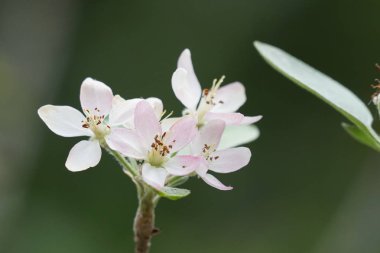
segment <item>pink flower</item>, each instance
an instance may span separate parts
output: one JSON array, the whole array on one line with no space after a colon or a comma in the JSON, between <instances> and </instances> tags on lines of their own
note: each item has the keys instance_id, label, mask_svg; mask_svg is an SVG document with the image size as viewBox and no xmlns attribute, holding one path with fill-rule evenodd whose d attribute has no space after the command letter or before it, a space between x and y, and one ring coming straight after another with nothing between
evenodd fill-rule
<instances>
[{"instance_id":1,"label":"pink flower","mask_svg":"<svg viewBox=\"0 0 380 253\"><path fill-rule=\"evenodd\" d=\"M68 106L62 106L46 105L39 108L38 113L40 117L53 132L61 136L66 137L88 136L90 140L83 140L78 143L71 149L65 165L71 171L81 171L95 166L99 163L101 156L101 145L107 143L110 137L117 138L117 132L112 131L117 127L130 124L129 121L133 118L134 108L137 104L132 101L123 99L119 96L113 96L112 90L108 86L101 82L90 78L86 78L81 85L80 94L80 100L82 109L84 114L72 107ZM156 99L152 99L151 103L157 104Z\"/></svg>"},{"instance_id":2,"label":"pink flower","mask_svg":"<svg viewBox=\"0 0 380 253\"><path fill-rule=\"evenodd\" d=\"M223 120L228 125L252 124L260 120L263 116L246 117L240 113L235 112L245 103L246 99L245 88L241 83L236 82L220 87L224 77L219 80L220 81L215 80L211 88L202 90L199 82L195 74L191 59L191 54L189 49L185 49L180 56L178 61L177 68L172 77L172 87L176 96L187 109L185 110L185 114L189 114L196 118L198 126L202 126L209 121L217 119Z\"/></svg>"},{"instance_id":3,"label":"pink flower","mask_svg":"<svg viewBox=\"0 0 380 253\"><path fill-rule=\"evenodd\" d=\"M245 147L238 147L221 150L217 150L221 137L225 128L225 122L221 120L212 120L200 130L197 136L191 144L191 154L198 155L201 159L200 166L196 169L196 173L208 184L220 190L230 190L233 188L225 185L212 175L207 172L210 170L219 173L228 173L236 171L247 165L250 161L251 153L249 149Z\"/></svg>"},{"instance_id":4,"label":"pink flower","mask_svg":"<svg viewBox=\"0 0 380 253\"><path fill-rule=\"evenodd\" d=\"M140 101L135 108L134 122L135 130L123 128L115 129L116 135L109 138L107 142L111 148L120 152L124 155L139 160L143 160L141 172L143 180L148 184L159 190L165 186L166 179L168 175L184 176L194 172L199 165L200 158L196 156L186 155L174 155L180 150L190 143L196 134L196 123L192 117L184 117L176 122L164 133L161 125L151 106L145 101Z\"/></svg>"}]
</instances>

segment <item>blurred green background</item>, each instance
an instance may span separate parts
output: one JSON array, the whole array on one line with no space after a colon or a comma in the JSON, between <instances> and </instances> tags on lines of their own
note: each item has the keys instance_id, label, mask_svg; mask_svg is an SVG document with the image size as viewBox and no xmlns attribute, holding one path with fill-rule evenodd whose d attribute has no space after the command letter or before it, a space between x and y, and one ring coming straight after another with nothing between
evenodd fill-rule
<instances>
[{"instance_id":1,"label":"blurred green background","mask_svg":"<svg viewBox=\"0 0 380 253\"><path fill-rule=\"evenodd\" d=\"M213 78L226 74L226 83L238 80L245 84L249 100L242 109L243 113L251 115L263 114L265 118L258 124L262 136L249 146L254 154L249 166L235 173L221 176L222 181L235 187L231 192L218 191L195 179L185 185L192 190L191 196L179 201L161 200L157 210L157 225L163 232L153 239L153 252L189 252L318 253L380 253L380 155L353 140L340 128L341 116L316 98L300 89L267 66L252 46L253 40L260 40L277 46L302 59L341 82L367 102L373 92L369 86L379 74L373 64L379 60L380 37L379 18L380 0L349 1L345 0L231 1L98 1L2 0L0 4L0 101L2 122L0 129L0 253L133 252L132 223L137 202L134 186L109 156L104 156L99 166L80 173L70 173L64 166L68 151L80 138L62 138L52 133L37 116L38 107L45 104L71 105L79 108L79 90L82 80L89 76L105 82L117 93L127 98L156 96L163 99L167 109L179 112L182 108L171 90L170 79L176 67L177 58L184 48L191 48L196 73L203 84L209 86ZM376 114L376 129L380 125Z\"/></svg>"}]
</instances>

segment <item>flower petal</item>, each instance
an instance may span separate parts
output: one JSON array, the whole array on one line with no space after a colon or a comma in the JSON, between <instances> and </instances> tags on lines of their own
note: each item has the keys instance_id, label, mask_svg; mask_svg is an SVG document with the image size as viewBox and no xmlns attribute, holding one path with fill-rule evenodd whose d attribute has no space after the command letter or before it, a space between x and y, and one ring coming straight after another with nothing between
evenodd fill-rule
<instances>
[{"instance_id":1,"label":"flower petal","mask_svg":"<svg viewBox=\"0 0 380 253\"><path fill-rule=\"evenodd\" d=\"M187 175L195 171L199 166L201 161L201 157L197 156L185 155L178 155L168 160L170 161L166 162L164 166L167 171L172 175L181 176Z\"/></svg>"},{"instance_id":2,"label":"flower petal","mask_svg":"<svg viewBox=\"0 0 380 253\"><path fill-rule=\"evenodd\" d=\"M82 83L80 93L80 100L83 111L88 110L95 115L108 115L111 109L112 105L113 95L112 90L108 86L101 82L90 78L86 78Z\"/></svg>"},{"instance_id":3,"label":"flower petal","mask_svg":"<svg viewBox=\"0 0 380 253\"><path fill-rule=\"evenodd\" d=\"M180 117L172 117L168 118L161 120L161 124L162 130L163 132L167 132L174 124L175 123L182 118Z\"/></svg>"},{"instance_id":4,"label":"flower petal","mask_svg":"<svg viewBox=\"0 0 380 253\"><path fill-rule=\"evenodd\" d=\"M82 127L83 123L81 122L86 119L83 114L74 108L69 106L62 106L46 105L38 108L38 114L51 131L52 131L58 135L65 137L90 136L92 136L92 132L88 129Z\"/></svg>"},{"instance_id":5,"label":"flower petal","mask_svg":"<svg viewBox=\"0 0 380 253\"><path fill-rule=\"evenodd\" d=\"M239 147L217 151L211 155L215 158L210 162L209 169L215 172L222 173L228 173L236 171L247 165L249 163L251 156L251 152L248 148L244 147Z\"/></svg>"},{"instance_id":6,"label":"flower petal","mask_svg":"<svg viewBox=\"0 0 380 253\"><path fill-rule=\"evenodd\" d=\"M205 120L208 121L219 119L217 120L223 120L226 124L227 125L239 125L244 119L244 115L240 113L225 113L208 112L205 116Z\"/></svg>"},{"instance_id":7,"label":"flower petal","mask_svg":"<svg viewBox=\"0 0 380 253\"><path fill-rule=\"evenodd\" d=\"M193 118L189 116L186 116L174 123L170 129L168 131L166 137L165 144L170 145L171 145L171 152L175 152L181 149L190 143L194 138L197 132L196 122Z\"/></svg>"},{"instance_id":8,"label":"flower petal","mask_svg":"<svg viewBox=\"0 0 380 253\"><path fill-rule=\"evenodd\" d=\"M135 126L136 131L141 140L143 147L150 147L153 142L156 135L161 135L162 130L158 119L156 116L154 111L150 104L144 100L138 103L135 110L135 116L134 120Z\"/></svg>"},{"instance_id":9,"label":"flower petal","mask_svg":"<svg viewBox=\"0 0 380 253\"><path fill-rule=\"evenodd\" d=\"M222 87L217 90L214 100L216 101L216 105L212 108L211 112L222 112L226 113L233 112L237 111L246 101L246 97L245 88L242 84L238 82L234 82L234 83L229 84Z\"/></svg>"},{"instance_id":10,"label":"flower petal","mask_svg":"<svg viewBox=\"0 0 380 253\"><path fill-rule=\"evenodd\" d=\"M75 172L82 171L95 166L98 164L101 158L101 148L98 141L92 141L82 140L75 145L70 151L65 165L68 170Z\"/></svg>"},{"instance_id":11,"label":"flower petal","mask_svg":"<svg viewBox=\"0 0 380 253\"><path fill-rule=\"evenodd\" d=\"M226 186L223 184L216 178L213 175L209 174L205 174L205 175L201 177L205 182L211 186L220 190L226 191L227 190L231 190L234 188L230 186Z\"/></svg>"},{"instance_id":12,"label":"flower petal","mask_svg":"<svg viewBox=\"0 0 380 253\"><path fill-rule=\"evenodd\" d=\"M176 96L185 107L190 109L194 111L200 99L201 95L201 88L199 84L192 81L191 77L188 71L183 68L178 68L173 74L171 81L172 83L172 88Z\"/></svg>"},{"instance_id":13,"label":"flower petal","mask_svg":"<svg viewBox=\"0 0 380 253\"><path fill-rule=\"evenodd\" d=\"M191 150L193 154L201 154L203 149L205 145L206 144L214 149L218 147L221 137L225 128L225 124L224 121L220 120L215 120L211 121L201 128L199 132L191 144Z\"/></svg>"},{"instance_id":14,"label":"flower petal","mask_svg":"<svg viewBox=\"0 0 380 253\"><path fill-rule=\"evenodd\" d=\"M119 152L128 157L139 159L143 159L147 156L148 150L141 146L141 141L138 135L133 131L129 129L125 128L113 128L110 134L105 137L107 143L110 148Z\"/></svg>"},{"instance_id":15,"label":"flower petal","mask_svg":"<svg viewBox=\"0 0 380 253\"><path fill-rule=\"evenodd\" d=\"M263 116L261 115L257 115L259 116L245 116L243 120L242 120L240 124L243 125L248 125L253 124L261 120Z\"/></svg>"},{"instance_id":16,"label":"flower petal","mask_svg":"<svg viewBox=\"0 0 380 253\"><path fill-rule=\"evenodd\" d=\"M126 100L120 96L116 94L113 98L112 103L112 108L109 115L109 122L111 126L124 125L129 126L127 127L133 128L134 122L133 123L135 109L138 102L142 101L142 99L132 99Z\"/></svg>"},{"instance_id":17,"label":"flower petal","mask_svg":"<svg viewBox=\"0 0 380 253\"><path fill-rule=\"evenodd\" d=\"M228 126L226 127L219 145L219 149L224 149L238 146L251 142L255 140L259 137L260 133L259 129L254 125L239 125L237 126Z\"/></svg>"},{"instance_id":18,"label":"flower petal","mask_svg":"<svg viewBox=\"0 0 380 253\"><path fill-rule=\"evenodd\" d=\"M153 109L157 118L160 119L163 113L163 105L162 101L158 98L152 97L145 99L151 106Z\"/></svg>"},{"instance_id":19,"label":"flower petal","mask_svg":"<svg viewBox=\"0 0 380 253\"><path fill-rule=\"evenodd\" d=\"M188 73L191 84L194 94L194 99L195 97L198 102L200 100L201 94L202 92L200 83L198 80L194 70L191 57L191 53L189 49L185 49L181 54L179 57L177 64L177 68L181 68L185 69Z\"/></svg>"},{"instance_id":20,"label":"flower petal","mask_svg":"<svg viewBox=\"0 0 380 253\"><path fill-rule=\"evenodd\" d=\"M145 182L154 188L155 188L159 190L163 187L164 187L167 175L168 175L167 171L163 168L155 167L152 166L148 163L144 163L142 167L142 177Z\"/></svg>"}]
</instances>

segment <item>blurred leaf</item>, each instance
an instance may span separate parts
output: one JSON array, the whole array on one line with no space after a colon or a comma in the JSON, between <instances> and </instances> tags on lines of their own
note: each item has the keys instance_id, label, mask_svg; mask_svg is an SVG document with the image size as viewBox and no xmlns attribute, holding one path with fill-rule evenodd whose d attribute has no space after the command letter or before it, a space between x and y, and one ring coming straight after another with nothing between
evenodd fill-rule
<instances>
[{"instance_id":1,"label":"blurred leaf","mask_svg":"<svg viewBox=\"0 0 380 253\"><path fill-rule=\"evenodd\" d=\"M269 65L295 83L318 97L334 108L354 124L354 125L343 124L344 129L353 137L360 142L369 146L380 152L380 141L379 137L372 127L373 118L370 112L364 103L354 94L344 86L331 78L278 48L261 42L257 41L253 44Z\"/></svg>"},{"instance_id":2,"label":"blurred leaf","mask_svg":"<svg viewBox=\"0 0 380 253\"><path fill-rule=\"evenodd\" d=\"M226 127L220 142L218 149L224 149L238 146L251 142L255 140L259 137L260 133L259 129L256 126L252 125L242 125L238 126L228 126Z\"/></svg>"},{"instance_id":3,"label":"blurred leaf","mask_svg":"<svg viewBox=\"0 0 380 253\"><path fill-rule=\"evenodd\" d=\"M178 188L168 187L164 187L159 191L157 191L160 196L166 198L173 200L177 200L185 197L189 195L190 194L190 190Z\"/></svg>"}]
</instances>

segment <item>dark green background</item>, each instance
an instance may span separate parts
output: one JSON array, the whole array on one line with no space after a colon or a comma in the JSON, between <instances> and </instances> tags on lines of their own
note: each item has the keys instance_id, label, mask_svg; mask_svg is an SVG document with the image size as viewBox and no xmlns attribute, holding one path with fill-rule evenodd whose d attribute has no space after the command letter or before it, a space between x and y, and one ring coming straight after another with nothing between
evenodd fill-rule
<instances>
[{"instance_id":1,"label":"dark green background","mask_svg":"<svg viewBox=\"0 0 380 253\"><path fill-rule=\"evenodd\" d=\"M376 0L352 1L338 0L234 1L3 1L0 5L0 98L4 118L1 132L0 215L0 253L133 252L132 223L137 202L134 186L108 155L104 155L99 166L80 173L70 173L64 166L68 151L80 138L67 139L54 135L37 116L38 107L45 104L71 105L79 109L79 90L82 80L89 75L111 86L114 92L127 98L156 96L162 99L166 108L179 113L182 108L171 90L170 79L176 67L177 58L184 48L191 49L196 73L205 87L214 79L226 74L226 83L238 80L246 85L248 100L240 111L249 115L263 114L264 118L258 125L261 131L260 139L249 145L253 153L250 165L238 172L219 177L236 188L230 192L219 191L194 178L185 185L193 191L189 198L178 201L161 200L157 210L157 225L163 232L153 240L153 252L187 252L322 253L380 253L380 187L379 154L355 142L340 128L341 116L316 98L300 89L267 66L252 46L254 39L266 42L284 49L338 80L367 102L372 92L370 85L375 77L380 77L373 64L379 60L380 39L379 22L380 2ZM379 117L375 115L375 128L379 127Z\"/></svg>"}]
</instances>

